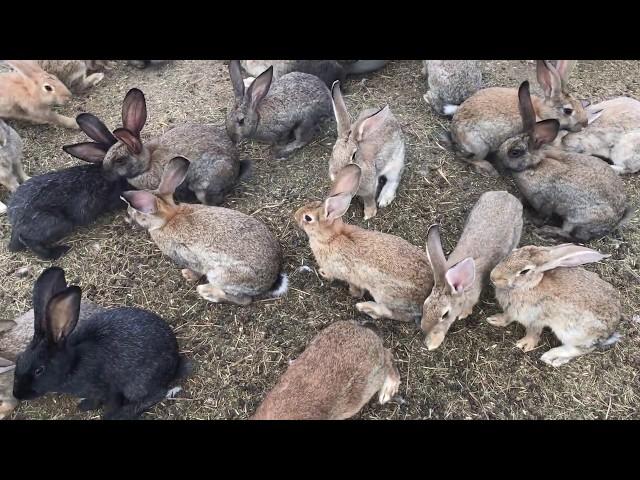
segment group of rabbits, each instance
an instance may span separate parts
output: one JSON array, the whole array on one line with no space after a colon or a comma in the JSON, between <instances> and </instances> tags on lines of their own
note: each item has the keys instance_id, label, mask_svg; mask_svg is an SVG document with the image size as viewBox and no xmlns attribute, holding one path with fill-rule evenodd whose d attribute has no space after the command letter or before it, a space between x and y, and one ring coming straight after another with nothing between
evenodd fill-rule
<instances>
[{"instance_id":1,"label":"group of rabbits","mask_svg":"<svg viewBox=\"0 0 640 480\"><path fill-rule=\"evenodd\" d=\"M366 220L394 201L405 166L405 143L401 125L388 105L369 108L352 117L343 98L342 84L348 75L368 73L384 67L387 61L233 60L228 66L235 105L228 113L225 128L193 123L176 126L151 141L141 137L148 113L144 93L133 87L123 99L122 125L111 130L92 113L82 113L74 120L54 115L48 108L70 93L45 61L12 61L8 81L16 95L0 99L0 117L32 120L81 129L90 141L64 146L63 151L88 163L28 178L21 167L21 141L16 132L0 120L0 180L12 193L6 210L11 226L10 251L29 250L42 259L56 260L70 249L59 242L79 226L90 224L103 214L127 205L127 221L148 231L158 248L179 266L186 281L199 283L196 290L204 300L242 305L286 294L288 287L280 243L259 219L220 205L236 183L250 172L250 161L241 159L236 146L245 139L270 144L275 161L285 159L312 141L321 132L325 121L335 117L337 136L327 170L331 185L323 202L309 202L294 213L296 223L306 234L322 278L347 282L350 295L361 300L367 292L374 300L356 303L356 309L372 318L414 322L424 333L428 350L439 348L455 319L469 317L490 280L503 313L486 318L490 324L503 327L515 321L525 326L527 334L516 344L526 352L536 348L544 327L549 327L563 344L544 353L540 360L555 367L620 339L616 329L623 313L618 292L598 275L579 266L608 257L592 249L572 243L518 248L523 227L524 204L506 191L484 192L470 211L456 248L446 258L440 239L440 227L434 223L427 232L426 252L397 236L350 225L342 220L355 196L362 198ZM517 88L483 88L479 61L423 61L429 92L423 97L438 115L452 116L450 131L441 136L446 145L479 174L512 176L540 234L572 242L584 242L607 235L634 216L618 174L640 171L640 102L625 96L588 107L572 96L567 83L573 62L537 60L536 71L545 98L531 97L527 80ZM16 362L0 359L0 372L12 372L8 391L0 391L0 417L15 408L17 401L53 392L68 393L83 399L79 406L83 410L105 407L105 418L133 418L178 390L173 386L191 372L191 362L180 355L173 330L155 314L136 308L103 309L82 300L80 287L68 286L61 268L47 268L33 285L33 315L0 337L0 353L11 350ZM355 322L338 321L321 331L290 366L253 415L254 419L345 419L354 415L377 393L381 404L396 398L401 379L390 352L373 329ZM88 74L98 61L57 61L82 63L82 73L69 76L83 90L103 79L103 73ZM18 82L31 87L29 100L19 96Z\"/></svg>"}]
</instances>

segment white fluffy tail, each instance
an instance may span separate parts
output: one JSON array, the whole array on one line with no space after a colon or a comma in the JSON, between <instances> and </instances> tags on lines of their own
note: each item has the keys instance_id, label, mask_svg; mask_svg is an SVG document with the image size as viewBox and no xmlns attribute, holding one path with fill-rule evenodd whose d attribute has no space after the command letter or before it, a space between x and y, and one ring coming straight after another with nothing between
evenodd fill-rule
<instances>
[{"instance_id":1,"label":"white fluffy tail","mask_svg":"<svg viewBox=\"0 0 640 480\"><path fill-rule=\"evenodd\" d=\"M618 332L614 332L610 337L603 341L598 345L601 347L607 347L614 344L618 342L622 339L622 335Z\"/></svg>"},{"instance_id":2,"label":"white fluffy tail","mask_svg":"<svg viewBox=\"0 0 640 480\"><path fill-rule=\"evenodd\" d=\"M182 392L182 387L178 387L180 386L172 388L171 389L167 391L166 397L167 399L171 399L175 397L181 390Z\"/></svg>"},{"instance_id":3,"label":"white fluffy tail","mask_svg":"<svg viewBox=\"0 0 640 480\"><path fill-rule=\"evenodd\" d=\"M269 295L273 297L279 297L284 295L288 291L289 283L288 277L286 273L280 273L278 279L274 285L273 290L270 291Z\"/></svg>"},{"instance_id":4,"label":"white fluffy tail","mask_svg":"<svg viewBox=\"0 0 640 480\"><path fill-rule=\"evenodd\" d=\"M443 106L443 114L447 116L452 116L457 111L459 107L458 105L447 104Z\"/></svg>"}]
</instances>

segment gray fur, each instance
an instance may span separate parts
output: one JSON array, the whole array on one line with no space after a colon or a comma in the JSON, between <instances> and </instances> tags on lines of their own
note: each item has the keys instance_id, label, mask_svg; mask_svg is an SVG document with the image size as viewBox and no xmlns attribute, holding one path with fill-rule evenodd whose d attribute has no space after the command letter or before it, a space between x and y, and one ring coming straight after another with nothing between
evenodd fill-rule
<instances>
[{"instance_id":1,"label":"gray fur","mask_svg":"<svg viewBox=\"0 0 640 480\"><path fill-rule=\"evenodd\" d=\"M19 185L29 179L23 170L22 161L22 140L16 131L0 119L0 183L11 192L15 191ZM6 206L0 201L0 214L6 212Z\"/></svg>"},{"instance_id":2,"label":"gray fur","mask_svg":"<svg viewBox=\"0 0 640 480\"><path fill-rule=\"evenodd\" d=\"M425 101L440 115L444 115L444 105L459 105L476 92L482 87L482 73L478 60L425 60L424 72L427 78L428 91L424 96Z\"/></svg>"}]
</instances>

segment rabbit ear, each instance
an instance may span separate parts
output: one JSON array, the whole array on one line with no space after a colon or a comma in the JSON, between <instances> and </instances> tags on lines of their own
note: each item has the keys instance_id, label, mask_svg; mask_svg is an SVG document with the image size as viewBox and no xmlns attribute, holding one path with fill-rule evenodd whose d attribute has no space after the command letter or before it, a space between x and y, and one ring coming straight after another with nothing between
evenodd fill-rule
<instances>
[{"instance_id":1,"label":"rabbit ear","mask_svg":"<svg viewBox=\"0 0 640 480\"><path fill-rule=\"evenodd\" d=\"M124 143L131 154L136 155L140 154L142 151L142 143L137 135L125 128L117 128L113 133L117 139Z\"/></svg>"},{"instance_id":2,"label":"rabbit ear","mask_svg":"<svg viewBox=\"0 0 640 480\"><path fill-rule=\"evenodd\" d=\"M563 91L565 91L567 84L571 71L577 62L576 60L558 60L556 63L556 69L561 79L561 86Z\"/></svg>"},{"instance_id":3,"label":"rabbit ear","mask_svg":"<svg viewBox=\"0 0 640 480\"><path fill-rule=\"evenodd\" d=\"M360 141L370 135L374 133L384 122L388 117L390 113L389 105L387 105L360 123L357 134L357 141Z\"/></svg>"},{"instance_id":4,"label":"rabbit ear","mask_svg":"<svg viewBox=\"0 0 640 480\"><path fill-rule=\"evenodd\" d=\"M63 269L58 267L50 267L42 272L34 284L33 291L34 327L34 337L40 337L44 335L47 329L46 320L46 309L49 302L53 296L65 290L67 285Z\"/></svg>"},{"instance_id":5,"label":"rabbit ear","mask_svg":"<svg viewBox=\"0 0 640 480\"><path fill-rule=\"evenodd\" d=\"M545 97L557 97L562 92L562 80L558 72L555 67L545 60L537 60L537 68L536 70L538 82L543 89Z\"/></svg>"},{"instance_id":6,"label":"rabbit ear","mask_svg":"<svg viewBox=\"0 0 640 480\"><path fill-rule=\"evenodd\" d=\"M241 103L244 96L245 91L245 87L241 72L240 60L232 60L229 65L229 72L233 89L236 101L237 104Z\"/></svg>"},{"instance_id":7,"label":"rabbit ear","mask_svg":"<svg viewBox=\"0 0 640 480\"><path fill-rule=\"evenodd\" d=\"M589 124L590 124L596 120L601 116L604 111L604 109L599 109L601 110L594 111L587 109L588 123Z\"/></svg>"},{"instance_id":8,"label":"rabbit ear","mask_svg":"<svg viewBox=\"0 0 640 480\"><path fill-rule=\"evenodd\" d=\"M273 66L270 66L269 68L257 77L247 90L247 96L250 101L250 106L252 110L256 110L259 104L269 91L273 76Z\"/></svg>"},{"instance_id":9,"label":"rabbit ear","mask_svg":"<svg viewBox=\"0 0 640 480\"><path fill-rule=\"evenodd\" d=\"M139 137L139 135L146 122L147 116L146 102L143 92L137 88L133 88L127 93L123 102L122 111L122 117L123 127Z\"/></svg>"},{"instance_id":10,"label":"rabbit ear","mask_svg":"<svg viewBox=\"0 0 640 480\"><path fill-rule=\"evenodd\" d=\"M179 156L172 159L165 168L158 189L158 194L162 196L168 195L172 195L178 186L185 180L190 164L189 160L184 157Z\"/></svg>"},{"instance_id":11,"label":"rabbit ear","mask_svg":"<svg viewBox=\"0 0 640 480\"><path fill-rule=\"evenodd\" d=\"M349 134L351 127L351 120L340 89L340 83L337 79L333 84L331 89L332 101L337 127L337 132L339 137L344 137Z\"/></svg>"},{"instance_id":12,"label":"rabbit ear","mask_svg":"<svg viewBox=\"0 0 640 480\"><path fill-rule=\"evenodd\" d=\"M21 74L31 79L34 79L35 75L43 71L40 67L35 61L31 60L6 60L5 62Z\"/></svg>"},{"instance_id":13,"label":"rabbit ear","mask_svg":"<svg viewBox=\"0 0 640 480\"><path fill-rule=\"evenodd\" d=\"M130 206L141 213L148 214L153 214L157 213L157 200L156 196L149 192L143 191L127 191L122 193L121 198Z\"/></svg>"},{"instance_id":14,"label":"rabbit ear","mask_svg":"<svg viewBox=\"0 0 640 480\"><path fill-rule=\"evenodd\" d=\"M562 267L571 267L599 261L610 256L589 248L568 243L548 248L548 260L543 264L539 266L539 271L543 272L552 269Z\"/></svg>"},{"instance_id":15,"label":"rabbit ear","mask_svg":"<svg viewBox=\"0 0 640 480\"><path fill-rule=\"evenodd\" d=\"M454 294L460 294L471 287L475 279L475 263L473 258L469 257L459 262L447 270L445 276L446 280Z\"/></svg>"},{"instance_id":16,"label":"rabbit ear","mask_svg":"<svg viewBox=\"0 0 640 480\"><path fill-rule=\"evenodd\" d=\"M116 143L117 140L111 133L104 123L95 116L89 113L81 113L76 117L76 121L82 131L94 141L110 146Z\"/></svg>"},{"instance_id":17,"label":"rabbit ear","mask_svg":"<svg viewBox=\"0 0 640 480\"><path fill-rule=\"evenodd\" d=\"M339 172L334 183L328 198L324 201L325 218L329 220L334 220L345 214L349 207L351 201L353 197L357 192L359 188L361 176L361 170L359 166L354 164L349 164Z\"/></svg>"},{"instance_id":18,"label":"rabbit ear","mask_svg":"<svg viewBox=\"0 0 640 480\"><path fill-rule=\"evenodd\" d=\"M520 114L523 124L523 131L530 134L533 132L536 121L536 114L531 99L529 81L524 81L520 86L518 91L519 107Z\"/></svg>"},{"instance_id":19,"label":"rabbit ear","mask_svg":"<svg viewBox=\"0 0 640 480\"><path fill-rule=\"evenodd\" d=\"M75 328L77 324L79 316L81 296L81 289L77 286L72 286L58 293L51 298L46 309L47 332L50 341L57 344L61 342L68 337Z\"/></svg>"},{"instance_id":20,"label":"rabbit ear","mask_svg":"<svg viewBox=\"0 0 640 480\"><path fill-rule=\"evenodd\" d=\"M536 123L535 125L533 135L529 138L533 140L534 148L539 148L543 145L552 143L558 134L560 126L558 120L554 119L548 119Z\"/></svg>"},{"instance_id":21,"label":"rabbit ear","mask_svg":"<svg viewBox=\"0 0 640 480\"><path fill-rule=\"evenodd\" d=\"M102 144L91 142L85 142L76 144L63 146L63 151L79 159L92 163L101 163L107 153L107 149Z\"/></svg>"},{"instance_id":22,"label":"rabbit ear","mask_svg":"<svg viewBox=\"0 0 640 480\"><path fill-rule=\"evenodd\" d=\"M427 237L426 252L431 266L434 277L434 281L439 285L443 284L445 280L446 266L446 258L444 254L441 242L439 228L439 224L434 224L429 227Z\"/></svg>"}]
</instances>

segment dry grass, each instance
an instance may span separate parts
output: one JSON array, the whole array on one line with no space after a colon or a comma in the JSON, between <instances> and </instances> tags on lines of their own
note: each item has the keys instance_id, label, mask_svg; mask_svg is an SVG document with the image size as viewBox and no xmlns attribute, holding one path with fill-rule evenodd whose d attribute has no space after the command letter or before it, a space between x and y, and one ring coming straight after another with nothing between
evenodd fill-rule
<instances>
[{"instance_id":1,"label":"dry grass","mask_svg":"<svg viewBox=\"0 0 640 480\"><path fill-rule=\"evenodd\" d=\"M223 419L248 417L293 358L320 329L337 320L363 318L343 284L324 284L315 273L316 266L304 235L293 224L292 214L304 201L321 198L329 186L327 166L335 133L329 124L324 135L287 161L272 161L263 145L245 145L245 155L254 159L254 173L228 200L225 206L255 215L267 224L281 241L292 287L286 297L241 308L205 303L181 277L179 269L156 249L146 233L125 225L122 212L75 233L68 241L74 249L59 261L69 280L81 285L87 297L104 306L129 305L160 313L174 327L183 351L193 359L196 367L180 399L164 402L147 414L147 418L174 419ZM500 330L482 320L497 310L491 293L487 291L471 317L454 325L440 350L428 352L414 326L378 321L386 345L392 348L402 376L401 392L407 405L369 403L357 418L372 419L462 418L537 419L639 418L638 369L640 365L639 323L627 320L620 325L625 340L606 352L595 352L557 370L540 363L539 356L558 341L548 332L537 350L525 355L513 345L524 332L517 324ZM388 103L403 125L407 143L407 168L396 201L370 222L362 222L362 206L357 202L346 216L349 222L398 235L423 247L429 224L441 221L445 251L453 249L469 209L482 192L496 188L516 192L510 180L482 178L458 163L435 143L436 133L449 122L432 115L421 99L425 89L418 61L394 62L369 78L349 80L346 101L351 111ZM148 98L149 122L143 134L148 138L186 120L223 124L232 93L224 63L215 61L180 61L159 70L140 71L124 65L109 73L102 84L64 109L69 116L83 110L97 114L112 128L119 123L121 101L129 87L140 87ZM612 255L603 265L591 266L623 292L625 313L631 319L640 308L640 221L637 217L625 231L590 245ZM10 319L30 308L32 282L47 264L26 253L10 254L6 249L10 229L5 215L0 218L0 274L4 277L0 290L3 307L0 319ZM596 101L624 94L640 98L640 61L593 61L578 64L572 82L578 96ZM82 140L82 134L57 128L14 123L25 141L25 168L31 175L78 163L62 152L61 145ZM20 405L13 418L98 418L75 411L75 399L54 395ZM535 83L534 65L524 61L485 61L486 85L517 86L526 76ZM630 199L637 205L640 189L636 175L623 179ZM522 244L539 243L526 224ZM12 272L28 264L31 276L20 279ZM312 272L296 272L301 265L311 266Z\"/></svg>"}]
</instances>

